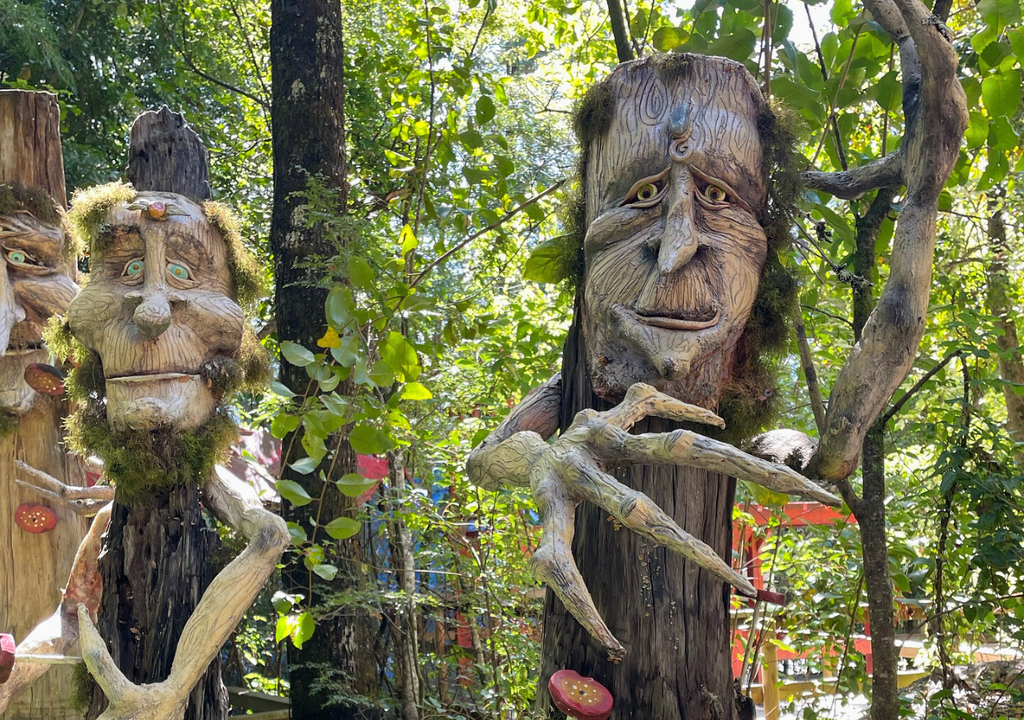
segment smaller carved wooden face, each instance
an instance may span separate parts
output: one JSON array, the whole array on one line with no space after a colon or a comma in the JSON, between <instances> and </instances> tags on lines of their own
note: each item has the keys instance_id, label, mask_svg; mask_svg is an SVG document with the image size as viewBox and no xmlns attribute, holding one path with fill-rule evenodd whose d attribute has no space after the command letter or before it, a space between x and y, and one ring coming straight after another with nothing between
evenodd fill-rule
<instances>
[{"instance_id":1,"label":"smaller carved wooden face","mask_svg":"<svg viewBox=\"0 0 1024 720\"><path fill-rule=\"evenodd\" d=\"M37 395L24 380L25 369L33 362L47 362L47 352L42 346L42 331L51 316L65 311L78 289L70 274L73 268L63 257L65 238L59 224L43 222L26 210L0 217L0 249L4 255L0 266L0 381L0 410L20 415L31 407Z\"/></svg>"},{"instance_id":2,"label":"smaller carved wooden face","mask_svg":"<svg viewBox=\"0 0 1024 720\"><path fill-rule=\"evenodd\" d=\"M680 399L707 406L715 404L732 364L733 349L749 317L767 252L767 237L756 219L766 194L761 168L761 145L757 129L758 108L755 84L742 66L724 59L694 57L684 69L662 74L650 60L620 66L610 79L617 106L609 130L591 143L586 178L586 218L583 328L594 391L606 398L620 398L634 382L647 382Z\"/></svg>"},{"instance_id":3,"label":"smaller carved wooden face","mask_svg":"<svg viewBox=\"0 0 1024 720\"><path fill-rule=\"evenodd\" d=\"M209 418L218 402L201 373L207 363L238 356L244 324L243 310L236 301L224 241L196 204L181 196L167 193L140 193L132 207L117 206L108 213L104 230L93 249L89 282L67 310L70 330L88 348L97 352L102 362L106 383L108 421L116 428L147 430L162 427L193 429Z\"/></svg>"}]
</instances>

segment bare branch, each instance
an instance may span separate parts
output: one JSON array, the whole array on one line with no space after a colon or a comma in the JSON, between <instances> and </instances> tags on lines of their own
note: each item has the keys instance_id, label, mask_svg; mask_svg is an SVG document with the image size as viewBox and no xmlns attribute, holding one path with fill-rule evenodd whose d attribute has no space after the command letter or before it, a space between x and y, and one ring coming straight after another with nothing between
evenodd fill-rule
<instances>
[{"instance_id":1,"label":"bare branch","mask_svg":"<svg viewBox=\"0 0 1024 720\"><path fill-rule=\"evenodd\" d=\"M809 188L830 193L836 197L847 200L857 199L867 192L880 187L903 184L904 157L902 152L895 152L851 170L835 172L807 171L801 173L801 180Z\"/></svg>"}]
</instances>

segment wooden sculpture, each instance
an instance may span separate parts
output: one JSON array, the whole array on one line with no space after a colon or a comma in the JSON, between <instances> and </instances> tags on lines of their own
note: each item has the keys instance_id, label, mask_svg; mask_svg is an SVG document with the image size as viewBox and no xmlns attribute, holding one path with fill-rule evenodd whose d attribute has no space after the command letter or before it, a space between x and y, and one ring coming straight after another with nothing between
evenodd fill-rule
<instances>
[{"instance_id":1,"label":"wooden sculpture","mask_svg":"<svg viewBox=\"0 0 1024 720\"><path fill-rule=\"evenodd\" d=\"M51 316L63 313L76 292L74 255L60 226L66 195L59 131L59 105L51 93L0 90L0 246L4 255L0 268L0 632L10 633L19 641L58 604L62 587L88 525L78 505L38 490L29 475L36 469L71 486L85 485L85 474L79 459L68 455L62 445L65 405L59 397L37 392L25 379L26 371L48 362L48 354L42 343L42 330ZM71 670L62 668L1 714L6 720L46 717L56 720L77 717L68 700L71 690Z\"/></svg>"},{"instance_id":2,"label":"wooden sculpture","mask_svg":"<svg viewBox=\"0 0 1024 720\"><path fill-rule=\"evenodd\" d=\"M729 657L729 586L752 598L757 591L729 566L735 477L836 505L837 499L793 470L755 458L694 428L725 425L713 410L748 432L772 393L772 379L760 351L786 337L783 329L794 288L777 256L790 222L783 181L788 157L782 135L755 82L741 64L720 58L678 54L624 63L589 93L576 118L583 150L581 228L582 276L561 374L526 397L468 459L469 477L482 486L529 485L544 519L544 537L531 562L535 575L548 585L541 686L560 667L593 676L610 688L619 718L734 718ZM965 99L956 77L956 53L918 0L868 0L869 9L900 45L908 119L900 153L846 174L805 173L804 182L849 199L881 185L908 185L895 237L890 279L832 394L823 435L806 473L833 484L853 473L865 432L911 366L925 323L938 196L953 167L966 123Z\"/></svg>"},{"instance_id":3,"label":"wooden sculpture","mask_svg":"<svg viewBox=\"0 0 1024 720\"><path fill-rule=\"evenodd\" d=\"M78 638L82 658L101 691L86 716L106 720L174 720L228 716L212 662L274 568L290 539L284 521L264 509L251 486L219 477L213 465L237 433L223 406L237 388L262 378L266 370L258 343L245 322L242 303L255 297L258 270L238 239L236 222L222 206L169 192L138 192L130 185L112 184L77 195L68 220L89 252L91 268L87 287L68 308L66 326L52 334L52 341L75 359L76 366L67 379L68 392L80 405L70 422L70 441L99 454L118 494L82 546L59 609L48 624L37 629L37 642L48 633L50 645L70 648ZM193 545L205 543L199 495L205 508L250 540L248 547L207 585L197 578L209 573L209 558ZM144 169L134 177L140 185L174 184L167 176ZM16 661L9 685L19 685L33 666ZM181 118L161 110L154 125L173 126ZM100 558L101 525L110 516ZM195 557L205 558L205 566L194 566Z\"/></svg>"}]
</instances>

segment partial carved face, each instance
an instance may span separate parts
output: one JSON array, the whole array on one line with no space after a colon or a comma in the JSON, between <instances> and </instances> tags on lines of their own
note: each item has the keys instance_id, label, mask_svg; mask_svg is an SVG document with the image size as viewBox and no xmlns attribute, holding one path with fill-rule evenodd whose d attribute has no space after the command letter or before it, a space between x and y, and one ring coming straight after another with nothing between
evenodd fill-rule
<instances>
[{"instance_id":1,"label":"partial carved face","mask_svg":"<svg viewBox=\"0 0 1024 720\"><path fill-rule=\"evenodd\" d=\"M27 211L19 211L0 218L0 250L4 254L0 266L0 381L0 411L21 415L32 407L37 394L24 380L25 369L33 362L47 362L47 352L42 346L42 332L49 318L65 311L79 289L70 275L74 268L62 256L65 238L59 225L42 222Z\"/></svg>"},{"instance_id":2,"label":"partial carved face","mask_svg":"<svg viewBox=\"0 0 1024 720\"><path fill-rule=\"evenodd\" d=\"M68 321L72 333L101 359L106 380L107 416L113 427L147 430L163 427L191 430L208 420L218 402L203 376L203 369L223 358L237 356L244 326L243 310L236 301L224 241L196 204L181 196L166 193L140 193L131 208L117 206L107 214L107 225L93 250L89 282L68 308Z\"/></svg>"},{"instance_id":3,"label":"partial carved face","mask_svg":"<svg viewBox=\"0 0 1024 720\"><path fill-rule=\"evenodd\" d=\"M591 377L598 396L619 399L633 382L646 382L682 400L710 407L715 404L732 363L734 348L750 315L767 249L767 238L756 218L767 194L761 169L761 146L757 128L758 108L754 83L742 65L718 58L695 58L688 69L664 79L649 62L621 66L611 78L617 104L610 130L591 143L586 178L586 215L584 301L584 330Z\"/></svg>"}]
</instances>

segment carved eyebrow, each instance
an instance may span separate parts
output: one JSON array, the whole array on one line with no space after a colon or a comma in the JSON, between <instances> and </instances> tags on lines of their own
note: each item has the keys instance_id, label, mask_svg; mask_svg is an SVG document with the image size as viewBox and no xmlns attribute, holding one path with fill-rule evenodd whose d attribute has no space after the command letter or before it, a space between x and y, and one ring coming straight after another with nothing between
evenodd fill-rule
<instances>
[{"instance_id":1,"label":"carved eyebrow","mask_svg":"<svg viewBox=\"0 0 1024 720\"><path fill-rule=\"evenodd\" d=\"M59 235L52 236L47 234L38 233L9 234L0 240L0 245L7 249L18 249L24 251L35 260L44 262L51 265L59 262L61 258L62 241Z\"/></svg>"},{"instance_id":2,"label":"carved eyebrow","mask_svg":"<svg viewBox=\"0 0 1024 720\"><path fill-rule=\"evenodd\" d=\"M210 253L200 240L191 235L174 231L169 237L166 244L167 250L190 264L193 269L206 268L210 262Z\"/></svg>"}]
</instances>

